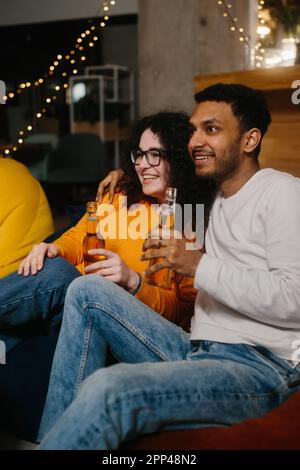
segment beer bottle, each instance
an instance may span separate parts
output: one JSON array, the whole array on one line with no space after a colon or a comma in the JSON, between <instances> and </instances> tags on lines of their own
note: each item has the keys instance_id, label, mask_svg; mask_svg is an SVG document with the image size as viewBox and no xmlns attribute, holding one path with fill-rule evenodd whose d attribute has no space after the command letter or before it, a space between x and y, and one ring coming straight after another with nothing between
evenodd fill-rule
<instances>
[{"instance_id":1,"label":"beer bottle","mask_svg":"<svg viewBox=\"0 0 300 470\"><path fill-rule=\"evenodd\" d=\"M85 267L102 259L106 259L102 256L91 255L87 253L89 250L94 249L105 248L105 241L97 231L98 220L97 215L97 206L96 202L92 201L87 203L86 214L86 235L83 242L83 247L84 267Z\"/></svg>"},{"instance_id":2,"label":"beer bottle","mask_svg":"<svg viewBox=\"0 0 300 470\"><path fill-rule=\"evenodd\" d=\"M173 229L175 225L175 215L176 201L177 189L173 187L167 187L165 192L164 201L161 205L159 209L159 227L163 229ZM165 268L157 272L149 275L145 277L145 281L149 284L154 285L168 289L170 287L171 279L171 271L169 268ZM157 258L149 260L148 269L155 264L160 264L165 258Z\"/></svg>"}]
</instances>

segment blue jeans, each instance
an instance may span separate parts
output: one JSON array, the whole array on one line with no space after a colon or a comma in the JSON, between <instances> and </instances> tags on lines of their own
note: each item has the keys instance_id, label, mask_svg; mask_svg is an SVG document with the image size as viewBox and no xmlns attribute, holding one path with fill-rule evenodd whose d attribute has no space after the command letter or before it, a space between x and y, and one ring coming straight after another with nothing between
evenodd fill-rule
<instances>
[{"instance_id":1,"label":"blue jeans","mask_svg":"<svg viewBox=\"0 0 300 470\"><path fill-rule=\"evenodd\" d=\"M39 449L115 449L123 442L141 435L167 429L189 428L205 426L226 426L248 418L261 416L284 401L294 391L300 388L300 366L293 368L289 363L264 349L242 344L226 344L207 341L191 342L188 334L159 315L118 286L96 275L89 275L74 281L68 289L61 332L54 358L46 404L38 438L43 438ZM105 368L106 351L109 346L118 360L126 362Z\"/></svg>"},{"instance_id":2,"label":"blue jeans","mask_svg":"<svg viewBox=\"0 0 300 470\"><path fill-rule=\"evenodd\" d=\"M37 275L19 276L17 272L12 273L4 278L0 279L0 340L4 341L6 345L6 351L9 352L28 335L58 332L62 317L64 301L67 289L69 285L76 277L80 276L80 272L72 265L64 259L58 257L53 259L45 259L45 263L43 268Z\"/></svg>"}]
</instances>

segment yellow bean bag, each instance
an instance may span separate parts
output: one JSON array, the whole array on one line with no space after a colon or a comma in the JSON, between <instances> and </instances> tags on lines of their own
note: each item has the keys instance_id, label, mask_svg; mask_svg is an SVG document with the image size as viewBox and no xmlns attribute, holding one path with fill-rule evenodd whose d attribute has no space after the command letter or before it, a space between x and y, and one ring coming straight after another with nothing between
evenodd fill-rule
<instances>
[{"instance_id":1,"label":"yellow bean bag","mask_svg":"<svg viewBox=\"0 0 300 470\"><path fill-rule=\"evenodd\" d=\"M33 177L25 166L14 160L6 158L0 158L0 278L16 270L20 262L30 251L34 244L39 243L53 232L53 222L51 212L45 194L38 181Z\"/></svg>"}]
</instances>

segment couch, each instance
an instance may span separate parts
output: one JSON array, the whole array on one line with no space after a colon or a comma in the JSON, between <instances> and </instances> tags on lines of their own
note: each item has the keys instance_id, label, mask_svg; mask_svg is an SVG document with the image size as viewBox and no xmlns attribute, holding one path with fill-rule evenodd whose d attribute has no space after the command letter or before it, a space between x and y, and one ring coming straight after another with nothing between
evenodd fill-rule
<instances>
[{"instance_id":1,"label":"couch","mask_svg":"<svg viewBox=\"0 0 300 470\"><path fill-rule=\"evenodd\" d=\"M164 432L143 437L139 439L126 444L123 448L134 450L149 450L153 449L158 450L172 450L176 449L185 450L300 450L300 391L293 394L284 404L258 419L251 419L227 428L213 428L173 431Z\"/></svg>"}]
</instances>

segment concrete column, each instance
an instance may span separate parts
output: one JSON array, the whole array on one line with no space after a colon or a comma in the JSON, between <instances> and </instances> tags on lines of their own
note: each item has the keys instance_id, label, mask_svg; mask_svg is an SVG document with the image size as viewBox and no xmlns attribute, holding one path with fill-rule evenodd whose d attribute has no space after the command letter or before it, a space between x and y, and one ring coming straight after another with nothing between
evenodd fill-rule
<instances>
[{"instance_id":1,"label":"concrete column","mask_svg":"<svg viewBox=\"0 0 300 470\"><path fill-rule=\"evenodd\" d=\"M178 109L190 112L194 106L193 95L193 77L198 74L207 74L227 72L246 68L244 47L235 35L230 30L228 21L222 17L222 12L216 0L139 0L139 86L140 94L139 98L141 115L165 109L171 110ZM239 20L238 24L248 32L249 14L248 5L250 0L232 0L233 10Z\"/></svg>"}]
</instances>

